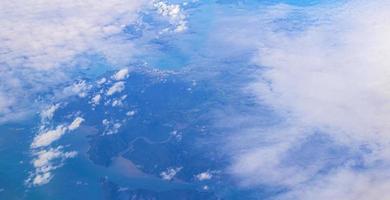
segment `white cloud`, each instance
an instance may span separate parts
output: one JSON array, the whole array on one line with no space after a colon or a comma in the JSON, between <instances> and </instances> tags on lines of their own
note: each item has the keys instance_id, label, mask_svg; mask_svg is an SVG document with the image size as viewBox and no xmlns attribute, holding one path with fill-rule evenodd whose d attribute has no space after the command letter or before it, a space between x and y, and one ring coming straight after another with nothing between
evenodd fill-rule
<instances>
[{"instance_id":1,"label":"white cloud","mask_svg":"<svg viewBox=\"0 0 390 200\"><path fill-rule=\"evenodd\" d=\"M284 194L276 199L283 199L287 200L300 199L306 200L313 199L323 200L332 199L371 200L373 199L384 200L388 199L390 183L388 180L389 178L389 173L388 169L377 169L366 171L356 171L346 168L345 168L332 172L331 175L319 178L315 181L311 182L303 187L299 187L289 193Z\"/></svg>"},{"instance_id":2,"label":"white cloud","mask_svg":"<svg viewBox=\"0 0 390 200\"><path fill-rule=\"evenodd\" d=\"M105 129L102 134L105 135L110 135L118 133L119 129L123 126L122 125L119 121L111 121L107 119L105 119L102 121L102 125L103 124L105 128L103 129Z\"/></svg>"},{"instance_id":3,"label":"white cloud","mask_svg":"<svg viewBox=\"0 0 390 200\"><path fill-rule=\"evenodd\" d=\"M156 1L155 0L154 5L157 10L159 14L165 17L168 17L170 23L175 27L173 31L176 32L182 32L186 30L187 29L187 25L186 16L182 10L179 4L169 4L162 1Z\"/></svg>"},{"instance_id":4,"label":"white cloud","mask_svg":"<svg viewBox=\"0 0 390 200\"><path fill-rule=\"evenodd\" d=\"M289 112L291 117L298 120L302 125L313 126L331 132L336 132L334 136L365 141L377 141L378 137L385 140L390 139L389 135L390 125L387 120L390 116L390 79L390 68L388 67L390 60L386 54L390 49L390 41L386 38L390 31L390 24L387 19L390 15L386 11L390 5L381 1L373 1L369 2L354 0L342 5L332 10L324 9L316 17L319 21L317 25L309 26L303 32L296 35L289 35L284 32L276 32L263 43L256 61L261 65L268 67L261 75L261 80L252 86L261 101L282 112ZM375 10L376 16L370 13Z\"/></svg>"},{"instance_id":5,"label":"white cloud","mask_svg":"<svg viewBox=\"0 0 390 200\"><path fill-rule=\"evenodd\" d=\"M115 99L112 101L112 106L114 107L118 107L123 106L123 99L124 101L127 97L127 95L122 95L124 96L119 97L121 98Z\"/></svg>"},{"instance_id":6,"label":"white cloud","mask_svg":"<svg viewBox=\"0 0 390 200\"><path fill-rule=\"evenodd\" d=\"M105 46L109 46L113 44L120 46L119 41L105 39L119 33L124 25L134 20L137 12L144 2L127 0L123 1L113 0L97 3L94 1L89 0L81 2L74 0L64 1L56 0L52 1L44 0L36 1L6 0L1 2L0 22L2 26L0 35L0 39L3 43L1 50L6 53L1 54L1 60L10 66L22 66L40 69L48 69L58 66L60 63L70 61L78 54L93 49L100 51L105 51ZM105 52L108 56L110 52Z\"/></svg>"},{"instance_id":7,"label":"white cloud","mask_svg":"<svg viewBox=\"0 0 390 200\"><path fill-rule=\"evenodd\" d=\"M140 48L135 49L135 41L130 40L124 30L129 25L138 23L140 11L145 10L156 12L173 26L176 32L184 31L187 27L186 16L180 6L175 4L160 3L150 0L109 0L97 3L91 0L82 1L74 0L63 1L59 0L2 0L0 4L0 43L0 79L2 83L0 87L0 123L12 120L21 120L30 115L45 105L45 99L34 100L44 96L48 98L53 91L60 89L64 83L73 81L74 77L88 68L93 72L95 67L101 67L96 65L89 65L91 55L100 57L110 66L118 68L127 66L135 56L132 55L140 53ZM141 40L154 39L155 32L148 30L148 37ZM80 90L78 94L81 98L86 95L85 91ZM68 87L66 92L78 92ZM81 60L86 64L80 65ZM142 43L146 41L136 41Z\"/></svg>"},{"instance_id":8,"label":"white cloud","mask_svg":"<svg viewBox=\"0 0 390 200\"><path fill-rule=\"evenodd\" d=\"M208 180L212 178L213 176L210 172L206 171L208 172L203 172L196 175L197 180L201 181L206 180Z\"/></svg>"},{"instance_id":9,"label":"white cloud","mask_svg":"<svg viewBox=\"0 0 390 200\"><path fill-rule=\"evenodd\" d=\"M105 119L103 119L102 122L102 124L106 126L110 123L109 120Z\"/></svg>"},{"instance_id":10,"label":"white cloud","mask_svg":"<svg viewBox=\"0 0 390 200\"><path fill-rule=\"evenodd\" d=\"M60 125L55 128L56 129L46 131L38 134L34 139L31 145L31 147L35 148L47 146L49 145L60 138L64 135L67 129L67 127L62 125Z\"/></svg>"},{"instance_id":11,"label":"white cloud","mask_svg":"<svg viewBox=\"0 0 390 200\"><path fill-rule=\"evenodd\" d=\"M102 84L106 83L107 79L103 77L104 78L99 79L97 82L98 85L102 85Z\"/></svg>"},{"instance_id":12,"label":"white cloud","mask_svg":"<svg viewBox=\"0 0 390 200\"><path fill-rule=\"evenodd\" d=\"M40 113L41 117L41 119L45 121L46 120L51 120L54 115L55 111L59 108L60 104L56 104L52 105L45 110L44 110Z\"/></svg>"},{"instance_id":13,"label":"white cloud","mask_svg":"<svg viewBox=\"0 0 390 200\"><path fill-rule=\"evenodd\" d=\"M107 94L109 96L110 96L116 93L121 92L125 89L125 83L122 81L120 81L115 83L108 89Z\"/></svg>"},{"instance_id":14,"label":"white cloud","mask_svg":"<svg viewBox=\"0 0 390 200\"><path fill-rule=\"evenodd\" d=\"M99 94L95 95L91 100L91 103L94 105L98 105L99 104L101 99L101 95Z\"/></svg>"},{"instance_id":15,"label":"white cloud","mask_svg":"<svg viewBox=\"0 0 390 200\"><path fill-rule=\"evenodd\" d=\"M106 131L103 133L106 135L110 135L118 133L119 128L123 125L122 124L117 122L118 123L113 123L110 127L106 127Z\"/></svg>"},{"instance_id":16,"label":"white cloud","mask_svg":"<svg viewBox=\"0 0 390 200\"><path fill-rule=\"evenodd\" d=\"M228 148L233 160L230 171L246 187L257 187L265 184L286 187L288 192L283 194L279 199L385 199L389 183L386 181L387 167L390 163L390 124L388 120L390 116L390 58L388 54L390 50L390 24L389 3L382 1L369 1L351 0L343 3L323 4L306 7L288 7L282 15L272 14L272 10L259 16L248 17L248 23L240 17L242 24L236 25L249 27L243 31L239 30L230 37L235 45L260 49L254 60L261 68L256 80L247 89L258 97L259 103L273 109L284 121L265 129L258 120L230 138ZM324 135L330 139L317 141L319 135ZM274 7L276 13L280 13L280 7ZM286 24L294 27L290 29Z\"/></svg>"},{"instance_id":17,"label":"white cloud","mask_svg":"<svg viewBox=\"0 0 390 200\"><path fill-rule=\"evenodd\" d=\"M132 110L133 111L129 111L125 114L128 116L134 116L136 113L136 111Z\"/></svg>"},{"instance_id":18,"label":"white cloud","mask_svg":"<svg viewBox=\"0 0 390 200\"><path fill-rule=\"evenodd\" d=\"M126 39L121 32L126 25L133 23L137 19L138 11L148 5L148 0L135 1L131 0L111 0L97 3L91 0L82 1L72 0L67 1L55 0L40 0L36 1L26 0L5 0L0 2L0 44L0 78L2 83L0 87L0 123L11 120L20 119L33 111L38 103L31 100L39 93L45 93L70 80L73 72L78 70L77 57L86 54L97 54L105 58L109 64L119 67L127 64L132 57L134 47L132 41ZM82 97L85 93L79 93Z\"/></svg>"},{"instance_id":19,"label":"white cloud","mask_svg":"<svg viewBox=\"0 0 390 200\"><path fill-rule=\"evenodd\" d=\"M48 183L52 178L53 177L51 173L49 172L45 172L47 173L39 174L35 175L35 176L32 183L34 184L32 185L43 185Z\"/></svg>"},{"instance_id":20,"label":"white cloud","mask_svg":"<svg viewBox=\"0 0 390 200\"><path fill-rule=\"evenodd\" d=\"M60 139L68 131L72 131L78 128L84 120L82 117L76 117L68 126L62 125L58 125L55 129L51 130L47 130L46 126L51 123L47 116L52 114L55 110L52 106L47 110L41 113L49 113L41 116L42 118L42 125L39 133L35 137L32 142L30 147L33 157L32 163L34 168L26 182L29 185L40 186L49 183L53 176L52 171L62 166L64 161L77 155L77 152L73 151L68 152L64 152L62 146L58 146L57 148L46 148L54 142Z\"/></svg>"},{"instance_id":21,"label":"white cloud","mask_svg":"<svg viewBox=\"0 0 390 200\"><path fill-rule=\"evenodd\" d=\"M84 120L84 119L80 117L76 117L73 122L69 125L68 126L62 125L58 125L55 129L51 130L44 130L37 135L33 140L31 147L34 148L44 147L49 145L58 140L68 131L72 131L78 128Z\"/></svg>"},{"instance_id":22,"label":"white cloud","mask_svg":"<svg viewBox=\"0 0 390 200\"><path fill-rule=\"evenodd\" d=\"M116 99L112 101L112 106L115 107L122 106L123 104L123 103L120 99Z\"/></svg>"},{"instance_id":23,"label":"white cloud","mask_svg":"<svg viewBox=\"0 0 390 200\"><path fill-rule=\"evenodd\" d=\"M80 117L76 117L72 123L68 126L68 130L72 131L73 130L77 129L81 124L81 123L85 121L84 119Z\"/></svg>"},{"instance_id":24,"label":"white cloud","mask_svg":"<svg viewBox=\"0 0 390 200\"><path fill-rule=\"evenodd\" d=\"M63 162L67 159L75 157L78 153L73 151L69 152L66 152L62 151L62 147L60 146L57 148L51 148L47 150L43 150L35 152L34 154L36 157L32 162L35 169L32 175L28 181L26 182L31 182L32 180L32 184L37 186L41 185L46 184L51 180L53 176L52 173L53 170L63 165Z\"/></svg>"},{"instance_id":25,"label":"white cloud","mask_svg":"<svg viewBox=\"0 0 390 200\"><path fill-rule=\"evenodd\" d=\"M65 98L63 97L73 96L73 95L81 97L81 98L86 97L89 91L92 87L92 86L88 84L83 80L81 81L79 81L71 85L66 87L63 89L62 93L59 94L60 97Z\"/></svg>"},{"instance_id":26,"label":"white cloud","mask_svg":"<svg viewBox=\"0 0 390 200\"><path fill-rule=\"evenodd\" d=\"M120 70L115 74L114 74L113 78L115 79L113 80L119 81L123 80L128 77L129 73L129 70L126 68Z\"/></svg>"},{"instance_id":27,"label":"white cloud","mask_svg":"<svg viewBox=\"0 0 390 200\"><path fill-rule=\"evenodd\" d=\"M165 171L161 172L160 175L163 180L168 180L168 181L173 179L176 175L182 168L183 167L179 167L175 168L169 168Z\"/></svg>"}]
</instances>

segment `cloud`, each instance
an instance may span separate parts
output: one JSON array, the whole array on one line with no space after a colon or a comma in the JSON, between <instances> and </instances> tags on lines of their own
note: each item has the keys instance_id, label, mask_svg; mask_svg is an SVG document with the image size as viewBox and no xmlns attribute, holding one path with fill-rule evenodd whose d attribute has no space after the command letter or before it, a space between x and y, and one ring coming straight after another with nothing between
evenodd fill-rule
<instances>
[{"instance_id":1,"label":"cloud","mask_svg":"<svg viewBox=\"0 0 390 200\"><path fill-rule=\"evenodd\" d=\"M78 54L90 50L102 51L109 55L105 48L114 44L120 47L123 46L115 40L115 34L120 33L123 27L136 18L136 13L145 1L122 1L112 0L99 3L89 0L81 2L73 0L64 2L59 0L51 1L44 0L36 1L6 0L1 2L1 18L2 30L0 35L0 39L3 44L1 48L2 52L1 59L7 66L12 66L27 67L39 69L50 69L58 66L63 62L70 61ZM114 37L111 41L110 37Z\"/></svg>"},{"instance_id":2,"label":"cloud","mask_svg":"<svg viewBox=\"0 0 390 200\"><path fill-rule=\"evenodd\" d=\"M63 136L61 135L64 135L67 129L65 126L61 125L60 125L55 128L56 129L46 131L41 133L35 137L32 144L30 145L34 148L36 148L50 145L53 142L57 140Z\"/></svg>"},{"instance_id":3,"label":"cloud","mask_svg":"<svg viewBox=\"0 0 390 200\"><path fill-rule=\"evenodd\" d=\"M198 174L195 176L197 180L202 181L211 179L213 176L210 172L206 171L208 172L203 172Z\"/></svg>"},{"instance_id":4,"label":"cloud","mask_svg":"<svg viewBox=\"0 0 390 200\"><path fill-rule=\"evenodd\" d=\"M69 125L68 126L62 125L58 125L55 129L51 130L44 130L36 136L35 136L31 145L32 148L36 148L43 147L47 146L58 140L68 131L72 131L78 128L84 120L84 119L80 117L76 117L73 122Z\"/></svg>"},{"instance_id":5,"label":"cloud","mask_svg":"<svg viewBox=\"0 0 390 200\"><path fill-rule=\"evenodd\" d=\"M88 84L83 80L81 81L79 81L71 85L66 87L62 90L60 94L57 95L57 98L65 98L71 96L78 96L82 98L87 96L88 92L91 88L92 86Z\"/></svg>"},{"instance_id":6,"label":"cloud","mask_svg":"<svg viewBox=\"0 0 390 200\"><path fill-rule=\"evenodd\" d=\"M51 92L61 84L72 79L72 72L81 70L77 64L77 59L81 56L87 54L95 54L101 56L110 64L118 67L128 64L134 51L133 42L125 37L122 31L126 26L136 21L140 10L149 6L150 1L144 0L139 1L127 0L111 0L98 3L90 0L80 2L76 0L63 1L57 0L52 1L48 0L31 1L13 0L5 0L0 2L0 40L1 44L0 53L0 123L21 118L35 109L39 103L31 100L41 93Z\"/></svg>"},{"instance_id":7,"label":"cloud","mask_svg":"<svg viewBox=\"0 0 390 200\"><path fill-rule=\"evenodd\" d=\"M107 94L109 96L110 96L116 93L123 91L125 88L125 83L122 81L120 81L115 83L108 89Z\"/></svg>"},{"instance_id":8,"label":"cloud","mask_svg":"<svg viewBox=\"0 0 390 200\"><path fill-rule=\"evenodd\" d=\"M335 199L371 200L373 199L384 200L388 199L390 186L389 177L388 175L389 171L384 169L380 171L368 172L358 172L346 169L342 169L334 172L329 176L323 177L316 182L312 183L312 185L304 186L308 188L299 188L290 193L281 196L280 199L286 199L290 200L295 199L316 199L320 200Z\"/></svg>"},{"instance_id":9,"label":"cloud","mask_svg":"<svg viewBox=\"0 0 390 200\"><path fill-rule=\"evenodd\" d=\"M72 131L78 128L81 124L81 123L85 121L84 119L80 117L76 117L72 123L68 126L68 130Z\"/></svg>"},{"instance_id":10,"label":"cloud","mask_svg":"<svg viewBox=\"0 0 390 200\"><path fill-rule=\"evenodd\" d=\"M135 115L136 113L136 111L134 110L130 110L132 111L128 111L126 114L126 115L131 117Z\"/></svg>"},{"instance_id":11,"label":"cloud","mask_svg":"<svg viewBox=\"0 0 390 200\"><path fill-rule=\"evenodd\" d=\"M54 142L58 140L69 131L73 131L80 127L80 125L85 121L82 117L77 117L68 125L63 124L59 125L54 129L47 128L53 123L52 119L54 115L56 110L60 107L60 104L55 104L44 110L41 113L41 125L38 134L34 138L30 146L31 153L33 158L32 162L34 169L30 174L29 178L25 181L28 186L38 186L46 184L50 182L53 177L53 170L57 169L63 165L65 160L75 157L78 153L74 151L65 152L62 145L58 146L55 148L51 147Z\"/></svg>"},{"instance_id":12,"label":"cloud","mask_svg":"<svg viewBox=\"0 0 390 200\"><path fill-rule=\"evenodd\" d=\"M118 133L119 129L122 127L122 123L125 121L119 122L121 121L110 121L106 119L102 120L102 122L104 126L104 130L102 134L103 135L110 135Z\"/></svg>"},{"instance_id":13,"label":"cloud","mask_svg":"<svg viewBox=\"0 0 390 200\"><path fill-rule=\"evenodd\" d=\"M333 11L323 11L322 15L332 15L327 23L322 22L318 25L308 27L304 32L294 36L289 36L284 33L274 33L260 50L257 60L260 65L268 67L260 76L263 80L252 86L262 101L278 110L291 112L293 116L309 126L313 124L322 128L332 128L343 131L347 136L350 132L354 138L369 139L374 139L378 136L388 138L388 133L390 126L386 119L390 116L390 92L389 67L390 60L386 57L386 52L390 50L390 42L386 36L390 31L390 23L385 22L388 16L383 8L387 8L390 6L377 1L371 2L352 1ZM377 10L376 16L369 13L373 10Z\"/></svg>"},{"instance_id":14,"label":"cloud","mask_svg":"<svg viewBox=\"0 0 390 200\"><path fill-rule=\"evenodd\" d=\"M237 128L229 139L225 150L232 156L232 163L229 170L244 187L278 186L285 189L278 199L383 199L387 194L386 168L390 163L390 124L388 120L390 116L390 60L388 55L390 51L390 41L387 37L390 33L389 10L390 6L389 2L352 0L342 2L302 7L285 5L267 7L268 12L243 14L226 20L222 23L230 22L231 27L248 27L244 30L238 29L227 38L235 38L231 43L240 47L255 49L259 51L252 61L261 68L254 81L244 90L257 97L258 103L271 109L281 119L278 123L265 126L255 118L244 128ZM249 115L244 120L258 117Z\"/></svg>"},{"instance_id":15,"label":"cloud","mask_svg":"<svg viewBox=\"0 0 390 200\"><path fill-rule=\"evenodd\" d=\"M118 81L123 80L128 77L129 71L127 68L126 68L119 70L116 74L115 73L113 77L114 79L114 80Z\"/></svg>"},{"instance_id":16,"label":"cloud","mask_svg":"<svg viewBox=\"0 0 390 200\"><path fill-rule=\"evenodd\" d=\"M102 65L95 65L96 60L101 60L106 68L121 68L126 67L133 62L135 57L144 54L145 49L152 49L148 42L163 33L170 33L182 32L187 29L186 14L179 4L170 4L163 1L141 0L109 0L97 3L96 1L88 0L82 2L75 0L64 1L58 0L52 1L48 0L28 1L18 0L5 0L0 2L0 41L1 45L0 50L0 123L24 119L43 107L50 101L51 95L55 90L62 90L61 86L75 80L87 72L92 73L102 73ZM127 29L131 26L136 26L142 33L140 38L130 38ZM152 16L153 19L163 24L168 23L162 27L143 21L142 15ZM81 96L86 94L80 92Z\"/></svg>"},{"instance_id":17,"label":"cloud","mask_svg":"<svg viewBox=\"0 0 390 200\"><path fill-rule=\"evenodd\" d=\"M41 117L41 119L45 121L46 120L51 120L54 115L55 111L60 107L60 104L55 104L50 106L45 110L44 110L40 113Z\"/></svg>"},{"instance_id":18,"label":"cloud","mask_svg":"<svg viewBox=\"0 0 390 200\"><path fill-rule=\"evenodd\" d=\"M161 172L160 175L163 180L167 180L169 181L173 179L176 175L177 173L181 171L182 167L178 167L174 168L170 168L166 169L166 171Z\"/></svg>"},{"instance_id":19,"label":"cloud","mask_svg":"<svg viewBox=\"0 0 390 200\"><path fill-rule=\"evenodd\" d=\"M98 105L99 104L101 99L101 95L99 94L95 95L91 100L91 103L94 105Z\"/></svg>"},{"instance_id":20,"label":"cloud","mask_svg":"<svg viewBox=\"0 0 390 200\"><path fill-rule=\"evenodd\" d=\"M174 27L173 31L176 32L182 32L186 30L187 29L187 25L186 16L181 8L179 4L169 4L162 1L156 1L155 3L154 1L154 6L157 10L159 14L163 16L168 18L171 25L175 26Z\"/></svg>"},{"instance_id":21,"label":"cloud","mask_svg":"<svg viewBox=\"0 0 390 200\"><path fill-rule=\"evenodd\" d=\"M97 82L98 85L102 85L102 84L106 83L107 79L104 77L99 80Z\"/></svg>"},{"instance_id":22,"label":"cloud","mask_svg":"<svg viewBox=\"0 0 390 200\"><path fill-rule=\"evenodd\" d=\"M37 186L41 185L46 184L51 180L53 176L52 173L53 170L63 165L63 162L67 159L75 157L78 154L75 151L67 152L62 151L62 146L60 146L56 148L51 148L47 150L42 150L34 153L36 157L32 162L35 169L34 173L31 176L27 181L27 183L32 184Z\"/></svg>"}]
</instances>

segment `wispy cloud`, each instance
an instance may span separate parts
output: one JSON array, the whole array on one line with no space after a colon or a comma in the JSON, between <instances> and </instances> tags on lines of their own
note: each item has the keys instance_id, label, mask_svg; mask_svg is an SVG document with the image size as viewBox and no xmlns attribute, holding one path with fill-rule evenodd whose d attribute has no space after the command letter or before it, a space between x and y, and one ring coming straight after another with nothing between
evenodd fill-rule
<instances>
[{"instance_id":1,"label":"wispy cloud","mask_svg":"<svg viewBox=\"0 0 390 200\"><path fill-rule=\"evenodd\" d=\"M75 157L78 153L73 151L68 152L64 152L62 146L60 146L56 148L52 148L45 150L38 151L34 153L36 157L32 162L35 169L35 170L27 181L28 184L37 185L41 185L46 184L51 180L53 176L52 171L57 168L62 166L64 161L67 159Z\"/></svg>"},{"instance_id":2,"label":"wispy cloud","mask_svg":"<svg viewBox=\"0 0 390 200\"><path fill-rule=\"evenodd\" d=\"M122 81L120 81L115 83L108 89L107 94L109 96L110 96L116 93L123 91L125 88L125 83Z\"/></svg>"},{"instance_id":3,"label":"wispy cloud","mask_svg":"<svg viewBox=\"0 0 390 200\"><path fill-rule=\"evenodd\" d=\"M101 99L108 101L103 106L110 106L112 101L112 106L116 102L116 106L120 105L127 95L123 95L117 98L112 98L113 94L124 90L124 80L130 75L128 69L124 68L119 70L108 78L105 78L93 83L84 80L76 82L65 87L58 95L64 98L59 98L59 102L46 107L40 114L41 118L38 131L32 141L30 147L32 159L31 163L35 169L30 172L30 176L26 181L27 186L39 186L49 183L54 176L54 170L64 165L66 160L75 157L78 153L75 151L65 151L66 145L60 145L61 139L65 135L78 129L87 119L83 118L80 111L68 110L68 115L58 116L57 110L63 111L68 102L63 101L65 97L75 96L91 103L91 108L95 108ZM102 135L116 134L125 122L127 118L135 114L135 110L128 115L124 114L126 118L113 120L104 119L102 122L105 130L101 130ZM104 87L109 87L107 93L102 87L104 83ZM70 116L74 119L69 121ZM88 112L84 114L88 117Z\"/></svg>"},{"instance_id":4,"label":"wispy cloud","mask_svg":"<svg viewBox=\"0 0 390 200\"><path fill-rule=\"evenodd\" d=\"M236 26L254 25L242 30L233 31L229 38L239 38L233 41L235 45L258 49L258 53L254 58L254 63L260 66L261 70L253 83L246 90L258 97L258 103L269 107L285 121L280 124L264 127L255 123L245 129L237 130L238 134L231 138L229 150L234 159L230 171L245 185L251 187L266 185L285 187L289 191L278 198L285 199L385 199L389 182L384 178L389 171L384 169L389 165L390 117L390 61L389 57L390 43L388 36L390 32L389 13L390 3L382 1L368 1L352 0L329 4L321 4L305 7L282 5L267 8L267 12L250 14L233 17L225 21L236 22L248 18L247 22Z\"/></svg>"},{"instance_id":5,"label":"wispy cloud","mask_svg":"<svg viewBox=\"0 0 390 200\"><path fill-rule=\"evenodd\" d=\"M68 131L72 131L78 128L84 120L84 119L80 117L76 117L69 125L65 125L63 124L59 125L54 129L48 130L44 128L34 139L32 144L31 145L32 148L36 148L48 146L49 145L61 138Z\"/></svg>"},{"instance_id":6,"label":"wispy cloud","mask_svg":"<svg viewBox=\"0 0 390 200\"><path fill-rule=\"evenodd\" d=\"M113 79L114 77L114 80L118 81L123 80L128 77L129 73L129 69L125 68L118 71L118 72L114 74Z\"/></svg>"}]
</instances>

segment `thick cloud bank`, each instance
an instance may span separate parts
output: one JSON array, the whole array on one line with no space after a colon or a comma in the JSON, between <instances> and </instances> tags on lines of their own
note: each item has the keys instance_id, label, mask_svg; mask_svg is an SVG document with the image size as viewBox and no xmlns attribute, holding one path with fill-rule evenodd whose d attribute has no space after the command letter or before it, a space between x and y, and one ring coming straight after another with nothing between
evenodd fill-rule
<instances>
[{"instance_id":1,"label":"thick cloud bank","mask_svg":"<svg viewBox=\"0 0 390 200\"><path fill-rule=\"evenodd\" d=\"M383 1L365 1L354 0L331 4L322 4L306 7L296 7L285 5L271 7L268 13L259 14L257 29L251 28L244 33L253 32L245 38L256 38L259 51L254 60L262 69L256 81L248 87L259 99L259 103L269 106L284 119L284 123L270 127L254 127L249 130L244 129L232 140L235 158L230 170L246 186L272 185L288 189L277 198L286 199L387 199L390 185L387 169L390 163L390 42L389 38L390 32L390 3Z\"/></svg>"}]
</instances>

